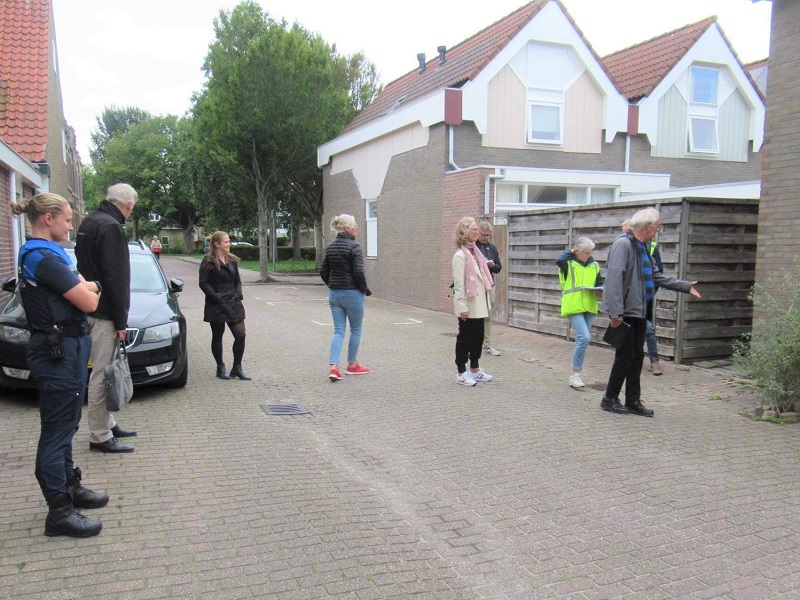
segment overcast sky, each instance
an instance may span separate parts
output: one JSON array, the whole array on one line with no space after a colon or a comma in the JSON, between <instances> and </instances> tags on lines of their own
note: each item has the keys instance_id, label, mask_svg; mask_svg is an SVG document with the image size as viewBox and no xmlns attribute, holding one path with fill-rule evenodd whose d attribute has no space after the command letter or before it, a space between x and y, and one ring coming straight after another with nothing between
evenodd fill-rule
<instances>
[{"instance_id":1,"label":"overcast sky","mask_svg":"<svg viewBox=\"0 0 800 600\"><path fill-rule=\"evenodd\" d=\"M89 163L90 134L96 127L96 117L108 106L137 106L155 114L183 115L189 108L192 94L203 87L201 67L213 35L213 20L221 10L231 10L238 2L228 0L53 0L59 53L60 75L66 120L76 129L79 152L84 163ZM416 68L416 53L423 52L432 59L439 45L453 46L523 5L523 0L490 0L486 2L466 2L462 0L406 0L397 3L374 0L258 0L273 18L300 22L306 29L318 33L345 54L362 51L376 66L385 84ZM740 58L745 64L768 56L771 3L741 0L561 0L596 52L601 56L715 14L717 20Z\"/></svg>"}]
</instances>

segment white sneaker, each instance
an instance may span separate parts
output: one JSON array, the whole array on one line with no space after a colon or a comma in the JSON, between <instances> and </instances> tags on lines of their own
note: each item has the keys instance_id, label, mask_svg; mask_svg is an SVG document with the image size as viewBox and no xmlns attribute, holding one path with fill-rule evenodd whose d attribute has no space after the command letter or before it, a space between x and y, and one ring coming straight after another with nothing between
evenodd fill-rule
<instances>
[{"instance_id":1,"label":"white sneaker","mask_svg":"<svg viewBox=\"0 0 800 600\"><path fill-rule=\"evenodd\" d=\"M476 381L469 376L469 371L465 371L464 373L457 375L457 383L466 386L471 387L476 385Z\"/></svg>"},{"instance_id":2,"label":"white sneaker","mask_svg":"<svg viewBox=\"0 0 800 600\"><path fill-rule=\"evenodd\" d=\"M481 368L477 372L467 371L467 375L476 382L487 382L492 380L493 376L485 372Z\"/></svg>"},{"instance_id":3,"label":"white sneaker","mask_svg":"<svg viewBox=\"0 0 800 600\"><path fill-rule=\"evenodd\" d=\"M488 354L492 356L499 356L502 354L501 353L492 347L484 347L483 350L486 354Z\"/></svg>"},{"instance_id":4,"label":"white sneaker","mask_svg":"<svg viewBox=\"0 0 800 600\"><path fill-rule=\"evenodd\" d=\"M571 375L569 382L570 387L577 388L582 388L586 386L583 382L579 373Z\"/></svg>"}]
</instances>

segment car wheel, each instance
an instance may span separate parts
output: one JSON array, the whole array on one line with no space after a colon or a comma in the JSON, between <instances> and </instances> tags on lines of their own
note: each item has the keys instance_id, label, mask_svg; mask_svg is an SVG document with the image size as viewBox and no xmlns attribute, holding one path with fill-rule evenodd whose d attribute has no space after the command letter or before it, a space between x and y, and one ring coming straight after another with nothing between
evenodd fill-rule
<instances>
[{"instance_id":1,"label":"car wheel","mask_svg":"<svg viewBox=\"0 0 800 600\"><path fill-rule=\"evenodd\" d=\"M178 389L185 387L187 383L188 379L188 355L184 366L183 370L177 379L169 382L168 387Z\"/></svg>"}]
</instances>

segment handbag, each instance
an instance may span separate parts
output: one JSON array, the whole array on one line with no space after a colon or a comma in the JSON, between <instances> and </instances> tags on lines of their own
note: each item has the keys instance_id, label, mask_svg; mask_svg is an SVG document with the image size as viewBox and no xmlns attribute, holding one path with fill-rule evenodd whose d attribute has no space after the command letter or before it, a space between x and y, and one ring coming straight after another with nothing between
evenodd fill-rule
<instances>
[{"instance_id":1,"label":"handbag","mask_svg":"<svg viewBox=\"0 0 800 600\"><path fill-rule=\"evenodd\" d=\"M613 347L616 348L620 348L625 342L631 329L631 325L623 321L619 326L615 328L609 325L602 339Z\"/></svg>"},{"instance_id":2,"label":"handbag","mask_svg":"<svg viewBox=\"0 0 800 600\"><path fill-rule=\"evenodd\" d=\"M106 403L107 409L111 412L118 412L129 402L133 394L133 385L130 372L126 350L121 339L115 345L115 349L110 362L104 369L104 385L106 392Z\"/></svg>"}]
</instances>

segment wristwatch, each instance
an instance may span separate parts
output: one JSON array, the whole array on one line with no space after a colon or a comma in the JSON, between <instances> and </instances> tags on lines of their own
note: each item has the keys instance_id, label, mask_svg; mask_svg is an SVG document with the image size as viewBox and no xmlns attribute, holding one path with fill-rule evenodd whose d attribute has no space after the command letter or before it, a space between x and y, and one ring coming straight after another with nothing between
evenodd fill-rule
<instances>
[{"instance_id":1,"label":"wristwatch","mask_svg":"<svg viewBox=\"0 0 800 600\"><path fill-rule=\"evenodd\" d=\"M95 284L97 289L96 293L99 295L102 291L102 289L103 289L101 284L99 281L95 280L93 283Z\"/></svg>"}]
</instances>

